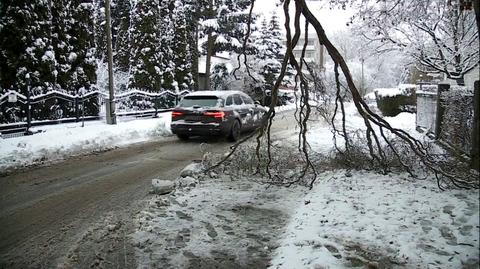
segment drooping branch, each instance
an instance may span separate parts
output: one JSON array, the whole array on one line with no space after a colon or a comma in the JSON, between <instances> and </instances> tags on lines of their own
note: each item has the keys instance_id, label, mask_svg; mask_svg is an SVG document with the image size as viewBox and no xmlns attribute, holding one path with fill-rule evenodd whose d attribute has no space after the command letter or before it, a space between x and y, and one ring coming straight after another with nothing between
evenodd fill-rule
<instances>
[{"instance_id":1,"label":"drooping branch","mask_svg":"<svg viewBox=\"0 0 480 269\"><path fill-rule=\"evenodd\" d=\"M310 11L304 0L297 0L302 6L301 10L307 22L312 24L317 34L319 40L325 47L335 64L340 67L345 78L355 106L360 115L363 117L365 125L367 129L366 133L367 142L371 157L376 160L381 164L385 165L384 153L379 139L373 126L374 125L381 129L381 133L385 129L408 145L411 150L418 156L423 164L437 175L441 175L447 178L453 184L458 187L478 187L478 181L459 178L450 171L443 169L440 164L431 159L422 143L403 130L394 128L380 116L370 110L367 104L363 101L355 84L349 69L345 61L333 44L328 39L322 26L316 18ZM375 142L376 150L373 146L373 142ZM378 158L377 154L381 155Z\"/></svg>"},{"instance_id":2,"label":"drooping branch","mask_svg":"<svg viewBox=\"0 0 480 269\"><path fill-rule=\"evenodd\" d=\"M256 130L237 142L231 146L231 150L227 156L217 163L208 168L207 171L217 168L224 163L233 155L240 145L244 143L249 140L257 134L257 158L261 158L259 152L261 139L266 133L270 133L270 130L273 118L275 114L275 105L278 99L278 91L287 69L289 54L290 56L292 49L291 36L288 31L287 37L287 41L286 52L282 62L280 73L273 87L271 94L271 103L268 110L266 114L263 115L260 126ZM289 24L290 22L288 10L289 0L285 0L284 5L284 10L286 18L285 27L289 29ZM267 141L267 146L269 150L269 157L271 162L270 144L270 140ZM247 36L243 44L245 45L248 40ZM252 0L252 4L256 0ZM267 171L271 177L268 169Z\"/></svg>"},{"instance_id":3,"label":"drooping branch","mask_svg":"<svg viewBox=\"0 0 480 269\"><path fill-rule=\"evenodd\" d=\"M217 167L232 155L239 145L256 135L257 141L256 154L258 161L262 157L260 153L262 138L266 139L267 153L267 159L266 172L271 179L276 178L281 179L278 183L290 185L297 182L306 175L307 171L310 167L313 174L313 178L310 183L311 187L316 178L315 168L309 158L309 148L306 136L310 108L308 103L311 90L308 81L303 74L302 65L306 64L304 60L304 50L299 62L293 53L292 48L297 44L300 37L300 15L304 16L307 23L312 25L320 42L326 49L335 64L335 77L337 89L334 112L331 123L334 127L334 136L339 133L345 140L345 149L339 149L335 141L335 146L341 154L347 155L354 146L345 125L346 116L341 89L339 67L346 81L346 89L351 94L353 103L357 111L363 119L365 127L365 138L371 163L380 166L385 174L389 171L389 161L386 149L399 161L401 166L409 173L413 175L412 169L402 160L405 149L413 153L427 169L433 172L437 178L437 183L440 188L446 185L451 185L462 188L478 187L478 180L457 175L452 167L431 155L427 147L404 130L394 128L380 116L373 112L363 100L354 82L346 62L327 37L322 26L308 8L304 0L295 0L295 12L294 23L295 31L292 37L290 26L290 15L288 7L291 0L285 0L283 4L285 19L285 27L287 39L286 52L282 64L281 70L272 90L270 107L262 119L262 126L252 133L233 145L230 154L219 163L211 167L211 169ZM300 126L299 149L303 154L303 159L306 163L298 179L284 178L271 172L270 167L272 163L271 138L271 128L275 114L274 108L278 99L278 91L285 74L289 62L296 71L296 80L301 93L297 120ZM335 118L340 109L342 116L342 125L341 130L337 130ZM305 38L307 43L308 35L308 26L304 29L307 34ZM387 132L395 138L395 140L388 136ZM261 169L257 165L257 172Z\"/></svg>"}]
</instances>

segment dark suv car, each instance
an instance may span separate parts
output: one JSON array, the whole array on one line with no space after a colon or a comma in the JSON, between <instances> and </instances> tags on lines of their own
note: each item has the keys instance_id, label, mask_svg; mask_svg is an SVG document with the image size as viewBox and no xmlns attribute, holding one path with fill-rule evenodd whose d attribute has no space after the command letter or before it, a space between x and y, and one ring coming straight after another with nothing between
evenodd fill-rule
<instances>
[{"instance_id":1,"label":"dark suv car","mask_svg":"<svg viewBox=\"0 0 480 269\"><path fill-rule=\"evenodd\" d=\"M238 91L198 91L186 95L172 112L171 131L181 139L188 139L189 136L203 136L222 135L227 136L229 140L236 141L239 137L242 131L252 130L258 127L261 123L263 116L266 112L265 108L256 104L249 96L242 92Z\"/></svg>"}]
</instances>

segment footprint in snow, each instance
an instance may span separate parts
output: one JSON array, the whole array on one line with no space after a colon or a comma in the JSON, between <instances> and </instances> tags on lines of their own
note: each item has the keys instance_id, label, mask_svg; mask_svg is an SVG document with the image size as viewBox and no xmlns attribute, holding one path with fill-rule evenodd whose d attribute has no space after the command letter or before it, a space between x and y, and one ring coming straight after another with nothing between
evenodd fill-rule
<instances>
[{"instance_id":1,"label":"footprint in snow","mask_svg":"<svg viewBox=\"0 0 480 269\"><path fill-rule=\"evenodd\" d=\"M175 211L176 214L178 218L188 220L186 221L191 221L194 219L191 216L181 211Z\"/></svg>"},{"instance_id":2,"label":"footprint in snow","mask_svg":"<svg viewBox=\"0 0 480 269\"><path fill-rule=\"evenodd\" d=\"M421 226L423 231L426 233L429 233L432 229L432 221L428 220L421 220L420 223Z\"/></svg>"},{"instance_id":3,"label":"footprint in snow","mask_svg":"<svg viewBox=\"0 0 480 269\"><path fill-rule=\"evenodd\" d=\"M448 206L444 206L443 209L443 213L449 214L449 215L453 216L453 209L456 207L452 205L446 205Z\"/></svg>"},{"instance_id":4,"label":"footprint in snow","mask_svg":"<svg viewBox=\"0 0 480 269\"><path fill-rule=\"evenodd\" d=\"M207 230L207 235L212 238L212 239L217 237L218 235L218 234L214 227L211 223L207 222L203 222L205 226L205 227Z\"/></svg>"},{"instance_id":5,"label":"footprint in snow","mask_svg":"<svg viewBox=\"0 0 480 269\"><path fill-rule=\"evenodd\" d=\"M440 231L442 237L447 240L447 244L452 245L457 245L457 239L449 227L445 226L443 226L439 228L439 232Z\"/></svg>"}]
</instances>

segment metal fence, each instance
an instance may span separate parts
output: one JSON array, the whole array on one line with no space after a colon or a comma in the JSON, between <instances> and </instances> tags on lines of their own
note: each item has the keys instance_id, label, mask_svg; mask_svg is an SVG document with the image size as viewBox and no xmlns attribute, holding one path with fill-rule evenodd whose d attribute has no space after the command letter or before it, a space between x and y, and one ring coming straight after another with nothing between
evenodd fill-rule
<instances>
[{"instance_id":1,"label":"metal fence","mask_svg":"<svg viewBox=\"0 0 480 269\"><path fill-rule=\"evenodd\" d=\"M38 123L58 120L73 119L78 121L84 118L104 116L104 105L108 95L98 90L94 90L84 94L72 95L61 91L53 90L40 94L32 96L26 96L16 91L10 90L0 96L0 127L23 124L34 122ZM165 91L158 93L154 93L136 90L115 94L116 108L116 114L141 112L146 111L155 111L173 108L182 96L188 93L188 91L176 93L169 91Z\"/></svg>"}]
</instances>

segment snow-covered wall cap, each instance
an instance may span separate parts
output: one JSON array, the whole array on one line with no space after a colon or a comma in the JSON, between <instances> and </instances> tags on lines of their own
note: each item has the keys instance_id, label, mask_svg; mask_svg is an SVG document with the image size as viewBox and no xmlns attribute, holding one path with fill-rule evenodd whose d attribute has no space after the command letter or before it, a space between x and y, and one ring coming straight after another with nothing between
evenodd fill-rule
<instances>
[{"instance_id":1,"label":"snow-covered wall cap","mask_svg":"<svg viewBox=\"0 0 480 269\"><path fill-rule=\"evenodd\" d=\"M458 98L464 96L472 96L474 95L473 88L468 87L464 86L452 85L448 91L442 92L442 98Z\"/></svg>"},{"instance_id":2,"label":"snow-covered wall cap","mask_svg":"<svg viewBox=\"0 0 480 269\"><path fill-rule=\"evenodd\" d=\"M395 96L400 95L403 93L399 88L378 88L373 91L380 97L391 97Z\"/></svg>"},{"instance_id":3,"label":"snow-covered wall cap","mask_svg":"<svg viewBox=\"0 0 480 269\"><path fill-rule=\"evenodd\" d=\"M371 92L369 93L365 95L364 94L364 99L370 100L374 100L376 99L375 92Z\"/></svg>"},{"instance_id":4,"label":"snow-covered wall cap","mask_svg":"<svg viewBox=\"0 0 480 269\"><path fill-rule=\"evenodd\" d=\"M400 84L399 83L398 88L402 90L407 89L414 89L416 88L416 84Z\"/></svg>"}]
</instances>

